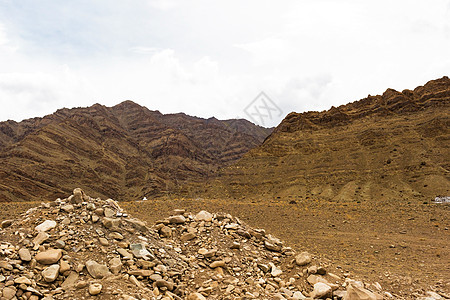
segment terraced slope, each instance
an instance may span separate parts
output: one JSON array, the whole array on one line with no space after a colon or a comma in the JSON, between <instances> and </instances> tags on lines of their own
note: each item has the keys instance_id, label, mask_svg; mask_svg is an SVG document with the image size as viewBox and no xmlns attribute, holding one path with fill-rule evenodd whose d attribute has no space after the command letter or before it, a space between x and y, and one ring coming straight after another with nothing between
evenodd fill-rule
<instances>
[{"instance_id":1,"label":"terraced slope","mask_svg":"<svg viewBox=\"0 0 450 300\"><path fill-rule=\"evenodd\" d=\"M317 197L339 201L354 201L392 199L412 199L429 200L438 195L450 195L450 78L444 77L411 90L397 91L389 89L382 95L368 97L359 101L320 112L292 113L287 116L262 145L252 150L237 163L224 169L219 178L212 182L210 192L211 196L217 196L226 192L228 197L281 198L300 198Z\"/></svg>"}]
</instances>

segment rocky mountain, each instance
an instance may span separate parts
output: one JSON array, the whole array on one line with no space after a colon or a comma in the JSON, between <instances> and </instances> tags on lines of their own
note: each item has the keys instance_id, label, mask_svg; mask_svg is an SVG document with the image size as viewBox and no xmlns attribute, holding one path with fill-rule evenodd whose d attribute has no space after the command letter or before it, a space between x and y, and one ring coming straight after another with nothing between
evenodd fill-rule
<instances>
[{"instance_id":1,"label":"rocky mountain","mask_svg":"<svg viewBox=\"0 0 450 300\"><path fill-rule=\"evenodd\" d=\"M108 194L116 199L139 199L145 196L160 196L172 193L188 194L188 182L201 182L219 168L235 162L252 148L260 144L272 130L257 126L245 120L231 120L203 119L182 114L174 114L164 115L157 111L152 111L131 101L126 101L113 107L107 107L99 104L85 108L61 109L53 114L44 117L25 120L21 122L10 121L0 122L0 201L33 200L49 197L56 197L71 190L74 185L86 187L86 191L101 196Z\"/></svg>"},{"instance_id":2,"label":"rocky mountain","mask_svg":"<svg viewBox=\"0 0 450 300\"><path fill-rule=\"evenodd\" d=\"M302 198L317 197L339 201L355 201L391 199L411 199L430 200L439 195L444 196L450 194L450 78L445 77L429 82L412 90L397 91L389 89L381 95L371 96L358 101L320 112L290 113L266 140L262 145L252 150L237 163L224 169L216 180L211 185L210 191L213 196L226 193L227 197L238 198L242 196L264 198Z\"/></svg>"}]
</instances>

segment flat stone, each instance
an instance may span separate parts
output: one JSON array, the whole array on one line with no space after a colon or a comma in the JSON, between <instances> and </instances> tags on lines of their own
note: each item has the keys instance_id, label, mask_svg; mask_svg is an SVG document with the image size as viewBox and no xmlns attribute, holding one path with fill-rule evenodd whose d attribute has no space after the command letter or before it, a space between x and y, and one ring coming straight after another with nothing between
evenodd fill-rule
<instances>
[{"instance_id":1,"label":"flat stone","mask_svg":"<svg viewBox=\"0 0 450 300\"><path fill-rule=\"evenodd\" d=\"M332 288L326 284L321 282L317 282L319 283L314 284L314 289L311 295L311 297L316 299L319 298L331 298L332 294Z\"/></svg>"},{"instance_id":2,"label":"flat stone","mask_svg":"<svg viewBox=\"0 0 450 300\"><path fill-rule=\"evenodd\" d=\"M9 300L14 298L16 294L16 288L11 286L9 286L4 288L3 287L2 295L5 299Z\"/></svg>"},{"instance_id":3,"label":"flat stone","mask_svg":"<svg viewBox=\"0 0 450 300\"><path fill-rule=\"evenodd\" d=\"M136 229L143 232L148 231L148 229L145 222L136 219L130 218L126 218L125 221L130 224Z\"/></svg>"},{"instance_id":4,"label":"flat stone","mask_svg":"<svg viewBox=\"0 0 450 300\"><path fill-rule=\"evenodd\" d=\"M26 248L22 248L18 250L19 258L23 261L27 262L31 261L32 257L30 251Z\"/></svg>"},{"instance_id":5,"label":"flat stone","mask_svg":"<svg viewBox=\"0 0 450 300\"><path fill-rule=\"evenodd\" d=\"M204 210L202 210L194 216L194 220L200 222L200 221L211 222L213 218L213 215L210 213Z\"/></svg>"},{"instance_id":6,"label":"flat stone","mask_svg":"<svg viewBox=\"0 0 450 300\"><path fill-rule=\"evenodd\" d=\"M74 206L71 204L67 204L63 206L62 205L61 210L63 210L65 212L69 213L74 211Z\"/></svg>"},{"instance_id":7,"label":"flat stone","mask_svg":"<svg viewBox=\"0 0 450 300\"><path fill-rule=\"evenodd\" d=\"M276 267L273 263L270 262L269 264L271 267L271 274L273 277L277 277L281 275L283 272L280 268Z\"/></svg>"},{"instance_id":8,"label":"flat stone","mask_svg":"<svg viewBox=\"0 0 450 300\"><path fill-rule=\"evenodd\" d=\"M59 249L63 249L66 245L65 241L61 240L58 240L55 242L55 246Z\"/></svg>"},{"instance_id":9,"label":"flat stone","mask_svg":"<svg viewBox=\"0 0 450 300\"><path fill-rule=\"evenodd\" d=\"M271 242L266 240L264 243L265 248L271 251L280 252L282 250L282 246L280 245L279 245L272 243Z\"/></svg>"},{"instance_id":10,"label":"flat stone","mask_svg":"<svg viewBox=\"0 0 450 300\"><path fill-rule=\"evenodd\" d=\"M182 215L187 211L184 209L174 209L173 214L176 215Z\"/></svg>"},{"instance_id":11,"label":"flat stone","mask_svg":"<svg viewBox=\"0 0 450 300\"><path fill-rule=\"evenodd\" d=\"M100 237L99 240L100 245L105 246L109 246L109 242L106 238Z\"/></svg>"},{"instance_id":12,"label":"flat stone","mask_svg":"<svg viewBox=\"0 0 450 300\"><path fill-rule=\"evenodd\" d=\"M45 281L49 283L55 281L59 274L60 267L57 263L46 268L42 271L42 275Z\"/></svg>"},{"instance_id":13,"label":"flat stone","mask_svg":"<svg viewBox=\"0 0 450 300\"><path fill-rule=\"evenodd\" d=\"M37 250L41 244L50 238L50 235L45 232L39 232L35 238L33 239L33 243L34 245L33 250Z\"/></svg>"},{"instance_id":14,"label":"flat stone","mask_svg":"<svg viewBox=\"0 0 450 300\"><path fill-rule=\"evenodd\" d=\"M77 272L73 271L71 271L65 280L62 284L61 286L64 288L68 288L74 286L77 281L79 277L79 274Z\"/></svg>"},{"instance_id":15,"label":"flat stone","mask_svg":"<svg viewBox=\"0 0 450 300\"><path fill-rule=\"evenodd\" d=\"M0 269L5 269L3 270L11 271L13 270L13 266L9 263L6 261L0 261Z\"/></svg>"},{"instance_id":16,"label":"flat stone","mask_svg":"<svg viewBox=\"0 0 450 300\"><path fill-rule=\"evenodd\" d=\"M150 277L150 281L151 280L155 282L162 279L162 276L159 274L154 274L150 275L149 279Z\"/></svg>"},{"instance_id":17,"label":"flat stone","mask_svg":"<svg viewBox=\"0 0 450 300\"><path fill-rule=\"evenodd\" d=\"M124 239L123 235L118 232L112 232L109 234L109 238L118 240L122 240Z\"/></svg>"},{"instance_id":18,"label":"flat stone","mask_svg":"<svg viewBox=\"0 0 450 300\"><path fill-rule=\"evenodd\" d=\"M192 233L193 232L190 232L183 234L180 238L181 241L188 241L193 239L196 238L196 234Z\"/></svg>"},{"instance_id":19,"label":"flat stone","mask_svg":"<svg viewBox=\"0 0 450 300\"><path fill-rule=\"evenodd\" d=\"M62 256L62 250L60 249L50 249L48 250L43 252L39 252L35 257L35 258L37 262L45 265L49 265L57 263Z\"/></svg>"},{"instance_id":20,"label":"flat stone","mask_svg":"<svg viewBox=\"0 0 450 300\"><path fill-rule=\"evenodd\" d=\"M31 285L32 283L30 279L26 277L22 276L20 277L19 277L15 279L14 278L14 283L16 284L20 284Z\"/></svg>"},{"instance_id":21,"label":"flat stone","mask_svg":"<svg viewBox=\"0 0 450 300\"><path fill-rule=\"evenodd\" d=\"M92 277L96 279L100 279L108 276L111 275L111 274L108 267L105 265L100 264L92 260L88 260L86 263L86 268L88 272Z\"/></svg>"},{"instance_id":22,"label":"flat stone","mask_svg":"<svg viewBox=\"0 0 450 300\"><path fill-rule=\"evenodd\" d=\"M347 292L343 299L344 300L357 300L361 299L372 300L381 300L384 298L380 295L372 292L358 285L353 283L349 283L347 287Z\"/></svg>"},{"instance_id":23,"label":"flat stone","mask_svg":"<svg viewBox=\"0 0 450 300\"><path fill-rule=\"evenodd\" d=\"M181 224L185 223L186 219L183 215L175 215L177 216L172 216L168 218L169 222L169 223L174 224Z\"/></svg>"},{"instance_id":24,"label":"flat stone","mask_svg":"<svg viewBox=\"0 0 450 300\"><path fill-rule=\"evenodd\" d=\"M295 261L298 266L303 266L309 264L311 261L311 255L307 252L303 252L295 256Z\"/></svg>"},{"instance_id":25,"label":"flat stone","mask_svg":"<svg viewBox=\"0 0 450 300\"><path fill-rule=\"evenodd\" d=\"M203 254L205 258L210 258L216 255L217 251L217 249L212 249Z\"/></svg>"},{"instance_id":26,"label":"flat stone","mask_svg":"<svg viewBox=\"0 0 450 300\"><path fill-rule=\"evenodd\" d=\"M221 260L220 261L216 261L212 262L209 266L213 269L219 267L225 267L226 263L225 265L225 261Z\"/></svg>"},{"instance_id":27,"label":"flat stone","mask_svg":"<svg viewBox=\"0 0 450 300\"><path fill-rule=\"evenodd\" d=\"M118 248L117 251L124 259L131 260L133 259L133 254L129 252L125 249L121 248Z\"/></svg>"},{"instance_id":28,"label":"flat stone","mask_svg":"<svg viewBox=\"0 0 450 300\"><path fill-rule=\"evenodd\" d=\"M54 220L47 220L45 221L39 225L38 224L35 228L36 231L41 232L45 232L54 228L58 225L57 224Z\"/></svg>"},{"instance_id":29,"label":"flat stone","mask_svg":"<svg viewBox=\"0 0 450 300\"><path fill-rule=\"evenodd\" d=\"M89 286L88 290L90 295L96 295L100 294L102 289L102 285L99 283L91 283Z\"/></svg>"}]
</instances>

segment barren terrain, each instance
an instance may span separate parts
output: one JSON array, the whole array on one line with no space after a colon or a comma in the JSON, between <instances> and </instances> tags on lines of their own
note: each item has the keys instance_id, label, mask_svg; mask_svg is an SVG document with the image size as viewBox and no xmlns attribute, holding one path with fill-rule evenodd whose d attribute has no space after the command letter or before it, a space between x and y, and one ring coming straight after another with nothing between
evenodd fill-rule
<instances>
[{"instance_id":1,"label":"barren terrain","mask_svg":"<svg viewBox=\"0 0 450 300\"><path fill-rule=\"evenodd\" d=\"M436 204L413 201L373 201L338 203L322 200L310 199L306 201L283 199L279 199L268 202L262 201L213 199L178 199L176 200L154 200L120 203L128 212L151 224L168 216L174 209L181 208L195 212L204 209L213 212L225 212L237 216L253 227L262 228L283 240L298 251L308 251L324 261L330 264L329 270L338 274L350 273L353 279L361 279L367 282L379 282L384 290L409 299L426 291L436 291L450 295L450 225L449 216L450 206L446 204ZM35 206L39 203L15 203L5 204L0 216L0 220L14 217L27 208Z\"/></svg>"}]
</instances>

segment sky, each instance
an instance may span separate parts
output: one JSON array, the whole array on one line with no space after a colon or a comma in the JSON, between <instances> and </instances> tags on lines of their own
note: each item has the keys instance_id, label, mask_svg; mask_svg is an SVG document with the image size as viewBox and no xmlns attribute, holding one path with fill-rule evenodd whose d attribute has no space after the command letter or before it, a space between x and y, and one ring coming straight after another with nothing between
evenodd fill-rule
<instances>
[{"instance_id":1,"label":"sky","mask_svg":"<svg viewBox=\"0 0 450 300\"><path fill-rule=\"evenodd\" d=\"M410 89L450 73L450 0L410 1L360 0L215 0L131 0L127 1L105 0L0 0L0 121L11 119L16 121L50 114L60 108L84 107L99 103L110 107L126 100L131 100L150 109L168 113L182 112L204 118L215 117L219 119L245 118L265 126L276 126L289 112L320 111L384 92L387 88Z\"/></svg>"}]
</instances>

